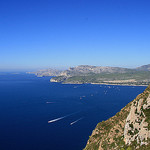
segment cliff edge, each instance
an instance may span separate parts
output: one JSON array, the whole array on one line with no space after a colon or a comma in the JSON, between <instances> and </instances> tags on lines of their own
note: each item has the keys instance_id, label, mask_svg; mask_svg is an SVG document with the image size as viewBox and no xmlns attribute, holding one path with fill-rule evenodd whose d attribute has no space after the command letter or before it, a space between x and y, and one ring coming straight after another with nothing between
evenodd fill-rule
<instances>
[{"instance_id":1,"label":"cliff edge","mask_svg":"<svg viewBox=\"0 0 150 150\"><path fill-rule=\"evenodd\" d=\"M90 137L84 150L150 150L150 84L143 93L138 95L133 101L128 104L119 112L114 116L105 121L103 121L99 123L98 124Z\"/></svg>"}]
</instances>

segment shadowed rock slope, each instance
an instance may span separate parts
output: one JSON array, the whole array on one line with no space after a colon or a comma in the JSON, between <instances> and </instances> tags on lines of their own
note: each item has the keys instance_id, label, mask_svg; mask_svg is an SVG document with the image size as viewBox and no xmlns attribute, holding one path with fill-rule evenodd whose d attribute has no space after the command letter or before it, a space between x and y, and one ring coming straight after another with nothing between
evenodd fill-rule
<instances>
[{"instance_id":1,"label":"shadowed rock slope","mask_svg":"<svg viewBox=\"0 0 150 150\"><path fill-rule=\"evenodd\" d=\"M98 124L90 137L84 150L150 150L150 84L145 91L141 94L136 97L133 101L128 104L119 112L114 116L105 121L103 121L99 123Z\"/></svg>"}]
</instances>

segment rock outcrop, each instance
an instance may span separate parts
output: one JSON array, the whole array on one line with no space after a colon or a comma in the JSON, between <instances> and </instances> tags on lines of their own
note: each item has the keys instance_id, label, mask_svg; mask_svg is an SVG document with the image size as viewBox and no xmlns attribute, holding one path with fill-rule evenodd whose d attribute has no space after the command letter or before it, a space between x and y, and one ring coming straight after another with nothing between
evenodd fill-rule
<instances>
[{"instance_id":1,"label":"rock outcrop","mask_svg":"<svg viewBox=\"0 0 150 150\"><path fill-rule=\"evenodd\" d=\"M127 105L119 112L114 116L105 121L103 121L98 124L90 137L84 150L137 150L149 150L150 148L150 84L145 91L141 94L137 96L134 100Z\"/></svg>"}]
</instances>

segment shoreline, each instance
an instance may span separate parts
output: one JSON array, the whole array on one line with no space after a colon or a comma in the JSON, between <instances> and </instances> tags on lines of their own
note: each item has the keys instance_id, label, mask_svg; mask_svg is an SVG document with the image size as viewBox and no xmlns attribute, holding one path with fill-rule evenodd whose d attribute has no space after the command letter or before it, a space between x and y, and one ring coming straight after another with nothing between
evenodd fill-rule
<instances>
[{"instance_id":1,"label":"shoreline","mask_svg":"<svg viewBox=\"0 0 150 150\"><path fill-rule=\"evenodd\" d=\"M146 85L138 85L132 84L134 85L124 84L113 84L109 83L111 84L107 83L65 83L57 82L53 82L49 81L52 83L56 83L67 84L78 84L76 85L80 84L78 85L82 84L86 84L99 85L111 85L124 86L144 86L146 87L150 84Z\"/></svg>"},{"instance_id":2,"label":"shoreline","mask_svg":"<svg viewBox=\"0 0 150 150\"><path fill-rule=\"evenodd\" d=\"M107 83L89 83L92 84L105 85L113 85L126 86L146 86L147 87L149 85L138 85L132 84L134 85L124 84L113 84L109 83L111 84Z\"/></svg>"}]
</instances>

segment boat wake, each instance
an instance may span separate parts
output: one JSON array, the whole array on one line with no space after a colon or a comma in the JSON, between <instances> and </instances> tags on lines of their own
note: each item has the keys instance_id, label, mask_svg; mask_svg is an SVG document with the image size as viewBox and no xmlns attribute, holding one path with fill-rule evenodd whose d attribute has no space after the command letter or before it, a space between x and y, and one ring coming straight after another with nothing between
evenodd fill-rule
<instances>
[{"instance_id":1,"label":"boat wake","mask_svg":"<svg viewBox=\"0 0 150 150\"><path fill-rule=\"evenodd\" d=\"M50 123L55 122L64 118L66 118L64 117L66 116L62 117L48 121L48 123Z\"/></svg>"},{"instance_id":2,"label":"boat wake","mask_svg":"<svg viewBox=\"0 0 150 150\"><path fill-rule=\"evenodd\" d=\"M79 118L79 119L69 124L72 125L83 119L84 118Z\"/></svg>"},{"instance_id":3,"label":"boat wake","mask_svg":"<svg viewBox=\"0 0 150 150\"><path fill-rule=\"evenodd\" d=\"M79 112L80 111L66 115L62 117L61 117L48 121L48 123L50 123L58 121L70 116L75 114Z\"/></svg>"},{"instance_id":4,"label":"boat wake","mask_svg":"<svg viewBox=\"0 0 150 150\"><path fill-rule=\"evenodd\" d=\"M46 102L47 104L52 103L56 103L54 102Z\"/></svg>"}]
</instances>

